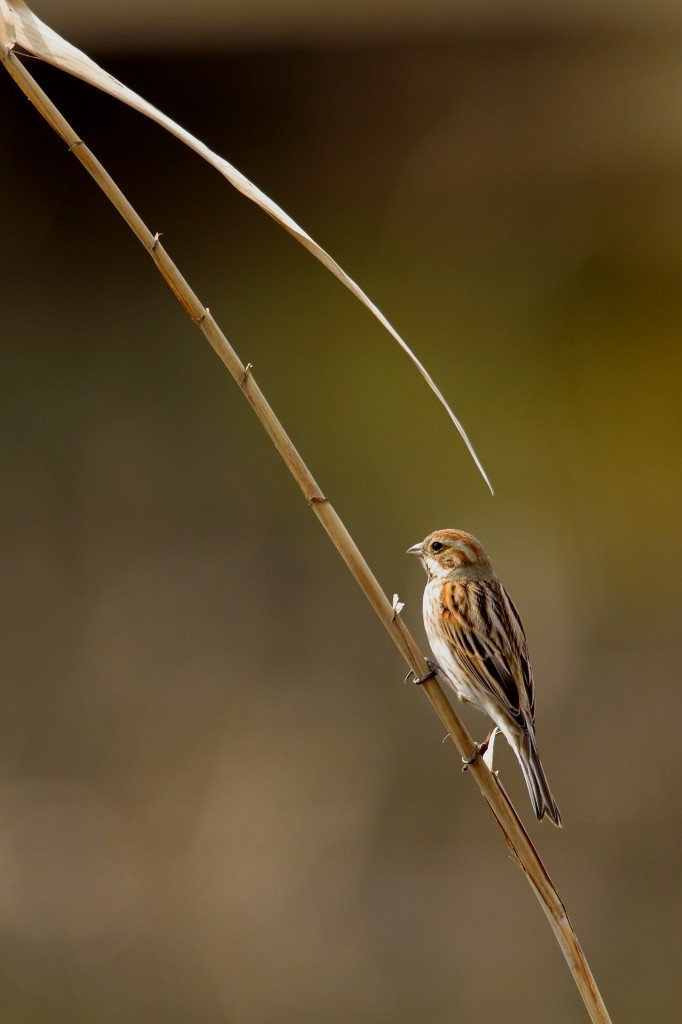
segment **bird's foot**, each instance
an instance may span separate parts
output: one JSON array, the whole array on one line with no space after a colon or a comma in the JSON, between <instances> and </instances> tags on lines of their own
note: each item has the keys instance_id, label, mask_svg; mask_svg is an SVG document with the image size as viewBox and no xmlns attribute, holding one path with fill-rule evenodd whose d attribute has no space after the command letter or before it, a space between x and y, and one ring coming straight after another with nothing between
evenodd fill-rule
<instances>
[{"instance_id":1,"label":"bird's foot","mask_svg":"<svg viewBox=\"0 0 682 1024\"><path fill-rule=\"evenodd\" d=\"M466 771L470 765L474 764L477 759L485 754L487 747L487 743L479 744L477 743L472 754L468 757L462 757L462 772Z\"/></svg>"},{"instance_id":2,"label":"bird's foot","mask_svg":"<svg viewBox=\"0 0 682 1024\"><path fill-rule=\"evenodd\" d=\"M438 667L426 657L425 661L428 667L429 671L420 677L416 677L415 673L411 670L406 674L404 682L407 682L410 677L413 676L415 685L421 685L430 679L435 677L438 671Z\"/></svg>"},{"instance_id":3,"label":"bird's foot","mask_svg":"<svg viewBox=\"0 0 682 1024\"><path fill-rule=\"evenodd\" d=\"M479 757L484 757L488 749L493 733L496 730L493 729L482 743L476 743L472 754L468 757L462 757L462 772L465 772L469 766L473 764Z\"/></svg>"}]
</instances>

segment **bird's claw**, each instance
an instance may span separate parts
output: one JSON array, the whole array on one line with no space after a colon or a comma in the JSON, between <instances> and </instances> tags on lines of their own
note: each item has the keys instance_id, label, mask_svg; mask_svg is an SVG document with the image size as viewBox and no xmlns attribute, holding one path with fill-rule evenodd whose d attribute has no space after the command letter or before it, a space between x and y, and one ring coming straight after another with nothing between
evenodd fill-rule
<instances>
[{"instance_id":1,"label":"bird's claw","mask_svg":"<svg viewBox=\"0 0 682 1024\"><path fill-rule=\"evenodd\" d=\"M415 685L421 685L430 679L435 677L438 671L438 667L426 657L425 661L429 671L427 672L419 678L415 677L414 682Z\"/></svg>"},{"instance_id":2,"label":"bird's claw","mask_svg":"<svg viewBox=\"0 0 682 1024\"><path fill-rule=\"evenodd\" d=\"M431 661L427 658L425 658L426 665L428 666L429 671L420 677L416 677L414 670L409 670L404 679L405 684L411 676L414 677L414 685L421 685L430 679L436 677L439 668Z\"/></svg>"},{"instance_id":3,"label":"bird's claw","mask_svg":"<svg viewBox=\"0 0 682 1024\"><path fill-rule=\"evenodd\" d=\"M482 743L476 743L472 754L468 757L462 757L462 772L465 772L468 768L471 765L480 757L484 755L488 749L489 739L487 739Z\"/></svg>"}]
</instances>

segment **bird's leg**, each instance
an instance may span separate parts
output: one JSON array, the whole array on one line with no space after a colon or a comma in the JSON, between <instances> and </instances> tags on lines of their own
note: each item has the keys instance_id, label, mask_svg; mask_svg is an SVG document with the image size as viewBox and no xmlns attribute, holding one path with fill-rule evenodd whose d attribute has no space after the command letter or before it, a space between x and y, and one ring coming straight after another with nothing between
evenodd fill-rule
<instances>
[{"instance_id":1,"label":"bird's leg","mask_svg":"<svg viewBox=\"0 0 682 1024\"><path fill-rule=\"evenodd\" d=\"M482 743L476 743L475 745L474 752L468 757L462 757L462 772L465 772L469 766L473 764L478 758L483 756L486 752L495 728L493 727L486 738Z\"/></svg>"},{"instance_id":2,"label":"bird's leg","mask_svg":"<svg viewBox=\"0 0 682 1024\"><path fill-rule=\"evenodd\" d=\"M426 657L425 661L429 671L419 678L417 678L415 674L411 669L406 676L404 682L407 682L410 676L414 676L414 685L421 685L430 679L435 677L438 671L438 667Z\"/></svg>"}]
</instances>

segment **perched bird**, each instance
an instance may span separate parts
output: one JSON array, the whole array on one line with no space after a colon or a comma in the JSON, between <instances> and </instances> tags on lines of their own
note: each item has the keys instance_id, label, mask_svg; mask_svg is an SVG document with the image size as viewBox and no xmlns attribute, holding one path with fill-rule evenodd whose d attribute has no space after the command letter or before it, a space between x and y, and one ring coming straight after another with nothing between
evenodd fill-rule
<instances>
[{"instance_id":1,"label":"perched bird","mask_svg":"<svg viewBox=\"0 0 682 1024\"><path fill-rule=\"evenodd\" d=\"M469 703L490 717L516 754L527 785L533 807L539 821L546 815L558 828L562 825L560 813L552 795L537 751L534 722L534 686L523 625L514 604L496 575L486 552L475 538L464 531L446 529L434 532L406 552L420 558L428 576L423 599L423 618L429 643L442 674L461 700ZM493 730L486 741L478 746L470 763L487 749Z\"/></svg>"}]
</instances>

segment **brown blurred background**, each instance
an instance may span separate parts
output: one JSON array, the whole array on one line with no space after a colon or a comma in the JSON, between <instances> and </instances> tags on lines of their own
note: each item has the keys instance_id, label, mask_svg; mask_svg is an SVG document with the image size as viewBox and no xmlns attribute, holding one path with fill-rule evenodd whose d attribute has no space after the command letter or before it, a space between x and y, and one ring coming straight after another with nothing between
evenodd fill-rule
<instances>
[{"instance_id":1,"label":"brown blurred background","mask_svg":"<svg viewBox=\"0 0 682 1024\"><path fill-rule=\"evenodd\" d=\"M679 1020L681 603L682 29L663 4L638 12L597 2L550 18L532 3L447 10L415 3L323 14L272 1L227 12L219 5L96 5L82 25L66 5L35 4L35 12L236 165L296 217L368 291L426 363L461 416L497 488L491 499L449 422L407 360L361 307L278 227L160 129L81 84L31 62L31 69L122 186L221 324L269 398L387 589L406 601L405 618L421 640L422 571L403 551L435 526L463 526L483 539L524 616L537 680L539 745L566 827L536 826L517 766L499 743L497 765L565 900L615 1022ZM0 82L3 212L1 465L0 1002L3 1022L364 1022L582 1022L586 1015L542 913L421 693L402 683L404 667L230 379L116 214L6 76ZM465 720L479 738L487 725L473 714Z\"/></svg>"}]
</instances>

